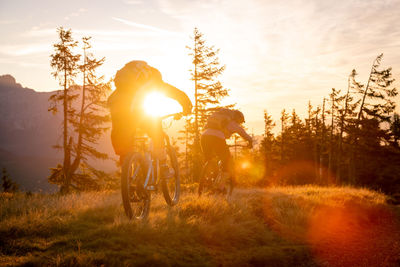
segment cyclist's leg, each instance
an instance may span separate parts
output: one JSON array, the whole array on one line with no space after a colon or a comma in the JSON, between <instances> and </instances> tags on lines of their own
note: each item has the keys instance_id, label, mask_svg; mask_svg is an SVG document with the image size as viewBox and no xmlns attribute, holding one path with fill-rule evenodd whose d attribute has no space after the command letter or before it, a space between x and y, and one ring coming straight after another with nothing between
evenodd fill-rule
<instances>
[{"instance_id":1,"label":"cyclist's leg","mask_svg":"<svg viewBox=\"0 0 400 267\"><path fill-rule=\"evenodd\" d=\"M228 179L233 177L233 162L231 154L228 146L226 143L226 141L221 139L221 142L218 142L218 143L215 148L216 148L216 153L219 159L221 160L222 164L222 171L223 171L221 179L222 185L223 186Z\"/></svg>"},{"instance_id":2,"label":"cyclist's leg","mask_svg":"<svg viewBox=\"0 0 400 267\"><path fill-rule=\"evenodd\" d=\"M208 162L213 158L215 154L214 148L215 140L214 142L215 137L214 136L206 135L202 135L201 138L201 147L205 161Z\"/></svg>"},{"instance_id":3,"label":"cyclist's leg","mask_svg":"<svg viewBox=\"0 0 400 267\"><path fill-rule=\"evenodd\" d=\"M216 162L212 159L216 156L215 149L215 142L216 136L206 135L202 134L200 142L201 142L201 148L205 162L201 171L201 176L200 180L208 172L213 170L216 166L214 166Z\"/></svg>"},{"instance_id":4,"label":"cyclist's leg","mask_svg":"<svg viewBox=\"0 0 400 267\"><path fill-rule=\"evenodd\" d=\"M203 134L200 139L202 152L205 162L201 170L199 182L198 194L200 195L204 192L209 192L213 190L214 184L213 184L216 167L215 161L213 160L215 156L215 149L214 151L215 143L215 136L205 135Z\"/></svg>"}]
</instances>

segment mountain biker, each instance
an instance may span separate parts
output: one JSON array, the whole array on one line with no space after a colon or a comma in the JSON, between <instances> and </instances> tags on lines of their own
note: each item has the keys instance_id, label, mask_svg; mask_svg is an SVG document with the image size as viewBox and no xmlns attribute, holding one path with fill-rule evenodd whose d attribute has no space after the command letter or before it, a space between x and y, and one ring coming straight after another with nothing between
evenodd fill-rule
<instances>
[{"instance_id":1,"label":"mountain biker","mask_svg":"<svg viewBox=\"0 0 400 267\"><path fill-rule=\"evenodd\" d=\"M154 156L159 159L162 167L165 165L166 155L163 142L164 142L161 124L145 115L143 108L143 103L144 99L149 92L158 91L175 100L183 107L183 115L189 114L192 108L192 104L186 93L163 81L161 74L157 69L150 66L145 62L137 60L126 63L124 67L117 71L114 80L116 89L110 96L107 103L110 109L112 124L111 138L113 147L116 154L120 156L121 166L125 158L132 149L132 140L135 135L144 132L152 139L153 143Z\"/></svg>"},{"instance_id":2,"label":"mountain biker","mask_svg":"<svg viewBox=\"0 0 400 267\"><path fill-rule=\"evenodd\" d=\"M251 136L239 125L245 122L243 113L237 110L222 108L224 109L219 109L209 116L203 133L201 137L201 147L206 161L211 160L216 155L222 162L223 176L222 181L224 181L230 176L234 181L234 173L233 162L229 148L226 143L226 139L229 139L233 133L237 133L244 139L248 141L248 147L252 149L253 143Z\"/></svg>"}]
</instances>

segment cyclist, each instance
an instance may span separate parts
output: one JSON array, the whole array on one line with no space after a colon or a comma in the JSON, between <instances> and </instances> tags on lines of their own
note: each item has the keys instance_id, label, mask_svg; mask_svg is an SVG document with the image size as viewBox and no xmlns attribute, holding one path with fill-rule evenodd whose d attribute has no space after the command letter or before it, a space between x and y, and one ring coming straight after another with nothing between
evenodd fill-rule
<instances>
[{"instance_id":1,"label":"cyclist","mask_svg":"<svg viewBox=\"0 0 400 267\"><path fill-rule=\"evenodd\" d=\"M226 181L229 176L234 180L234 173L233 162L229 148L226 143L226 139L229 139L233 133L238 133L243 139L247 140L249 144L248 147L252 149L253 143L251 136L239 125L245 122L243 113L237 110L222 108L224 109L219 109L209 116L203 133L201 137L201 147L206 161L211 160L216 155L222 162L223 173L222 182Z\"/></svg>"},{"instance_id":2,"label":"cyclist","mask_svg":"<svg viewBox=\"0 0 400 267\"><path fill-rule=\"evenodd\" d=\"M150 66L145 61L132 61L127 63L124 67L117 71L114 80L116 89L110 96L107 103L110 109L112 124L111 138L113 147L116 154L120 156L120 163L122 165L126 155L132 150L132 139L140 130L145 133L152 139L153 143L154 157L160 160L161 171L163 172L167 169L165 164L166 154L164 149L162 128L160 124L150 118L145 116L143 109L143 103L144 99L149 92L156 90L177 101L183 107L183 115L189 114L192 108L192 104L186 93L163 81L161 74L157 69Z\"/></svg>"}]
</instances>

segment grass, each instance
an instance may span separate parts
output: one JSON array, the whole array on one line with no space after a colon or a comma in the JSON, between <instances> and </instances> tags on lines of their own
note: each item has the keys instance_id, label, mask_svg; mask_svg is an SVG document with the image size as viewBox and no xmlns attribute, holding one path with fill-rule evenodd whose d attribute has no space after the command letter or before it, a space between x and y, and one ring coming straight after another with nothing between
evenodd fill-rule
<instances>
[{"instance_id":1,"label":"grass","mask_svg":"<svg viewBox=\"0 0 400 267\"><path fill-rule=\"evenodd\" d=\"M198 197L192 193L184 193L177 207L168 208L160 193L154 197L148 222L142 223L127 220L123 212L119 192L98 192L75 194L64 196L35 194L31 196L2 194L0 198L0 266L139 266L397 266L400 262L400 232L398 210L385 204L386 196L373 191L343 187L325 187L305 186L301 187L279 187L264 189L237 189L229 202L219 197L211 196Z\"/></svg>"}]
</instances>

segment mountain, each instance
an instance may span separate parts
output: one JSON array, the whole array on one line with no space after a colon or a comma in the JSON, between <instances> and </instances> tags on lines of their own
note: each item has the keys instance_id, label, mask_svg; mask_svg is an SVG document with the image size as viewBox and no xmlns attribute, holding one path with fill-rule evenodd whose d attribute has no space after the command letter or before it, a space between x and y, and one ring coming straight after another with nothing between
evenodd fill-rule
<instances>
[{"instance_id":1,"label":"mountain","mask_svg":"<svg viewBox=\"0 0 400 267\"><path fill-rule=\"evenodd\" d=\"M12 75L1 75L0 81L0 168L5 167L10 175L11 179L18 183L23 190L27 190L36 191L40 190L47 191L54 191L56 188L47 182L47 178L50 173L49 168L53 167L62 162L62 153L52 147L62 140L61 132L62 121L62 117L60 113L54 115L48 111L49 103L48 98L55 92L38 92L32 89L22 87ZM99 146L99 150L107 153L111 156L114 156L108 132L101 139ZM115 169L115 164L111 161L92 162L96 166L101 166L103 170L110 171Z\"/></svg>"}]
</instances>

